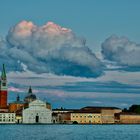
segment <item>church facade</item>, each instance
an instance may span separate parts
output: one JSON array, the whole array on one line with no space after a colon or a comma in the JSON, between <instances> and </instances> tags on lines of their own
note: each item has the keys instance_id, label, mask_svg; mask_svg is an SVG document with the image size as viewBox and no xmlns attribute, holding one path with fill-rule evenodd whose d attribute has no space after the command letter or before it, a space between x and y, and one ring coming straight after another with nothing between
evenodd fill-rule
<instances>
[{"instance_id":1,"label":"church facade","mask_svg":"<svg viewBox=\"0 0 140 140\"><path fill-rule=\"evenodd\" d=\"M34 102L29 103L29 107L23 110L22 117L23 115L23 123L34 124L39 123L43 124L42 123L46 124L44 123L48 124L46 123L52 123L52 111L50 109L46 108L46 103L42 101L37 99L37 100L32 101Z\"/></svg>"}]
</instances>

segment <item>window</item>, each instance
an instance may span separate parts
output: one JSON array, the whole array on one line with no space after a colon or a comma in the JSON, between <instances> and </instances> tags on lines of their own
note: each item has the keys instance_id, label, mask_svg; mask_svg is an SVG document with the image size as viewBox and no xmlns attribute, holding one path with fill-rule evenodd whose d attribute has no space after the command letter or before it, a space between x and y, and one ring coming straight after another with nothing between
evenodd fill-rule
<instances>
[{"instance_id":1,"label":"window","mask_svg":"<svg viewBox=\"0 0 140 140\"><path fill-rule=\"evenodd\" d=\"M2 83L2 86L6 86L6 83Z\"/></svg>"}]
</instances>

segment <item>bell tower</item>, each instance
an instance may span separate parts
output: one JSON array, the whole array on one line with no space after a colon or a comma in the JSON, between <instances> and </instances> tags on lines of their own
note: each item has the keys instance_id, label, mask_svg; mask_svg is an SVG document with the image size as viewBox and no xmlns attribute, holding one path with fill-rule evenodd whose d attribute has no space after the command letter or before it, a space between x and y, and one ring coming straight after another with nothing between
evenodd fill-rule
<instances>
[{"instance_id":1,"label":"bell tower","mask_svg":"<svg viewBox=\"0 0 140 140\"><path fill-rule=\"evenodd\" d=\"M7 107L7 80L5 68L5 67L4 63L3 66L0 80L0 109L6 109Z\"/></svg>"}]
</instances>

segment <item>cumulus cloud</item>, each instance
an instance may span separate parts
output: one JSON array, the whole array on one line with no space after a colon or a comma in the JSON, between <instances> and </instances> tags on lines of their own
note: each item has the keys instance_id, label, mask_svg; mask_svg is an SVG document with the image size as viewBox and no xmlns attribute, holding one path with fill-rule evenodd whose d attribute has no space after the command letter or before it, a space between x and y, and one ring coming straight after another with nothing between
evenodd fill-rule
<instances>
[{"instance_id":1,"label":"cumulus cloud","mask_svg":"<svg viewBox=\"0 0 140 140\"><path fill-rule=\"evenodd\" d=\"M129 40L128 38L124 37L119 37L115 35L113 35L111 36L105 40L102 44L102 53L105 59L116 62L119 65L129 68L133 68L134 71L134 67L136 68L140 68L140 44L138 44Z\"/></svg>"},{"instance_id":2,"label":"cumulus cloud","mask_svg":"<svg viewBox=\"0 0 140 140\"><path fill-rule=\"evenodd\" d=\"M2 63L8 62L8 66L11 71L11 69L18 70L24 70L23 64L27 66L27 70L28 69L37 73L54 73L60 75L67 75L87 77L96 77L102 74L103 65L100 61L91 50L87 47L85 43L86 43L85 39L78 37L74 34L71 29L64 28L52 22L48 22L48 23L42 26L38 26L31 22L26 21L22 21L10 29L6 38L6 41L2 40L0 42L0 53L1 51L0 58Z\"/></svg>"},{"instance_id":3,"label":"cumulus cloud","mask_svg":"<svg viewBox=\"0 0 140 140\"><path fill-rule=\"evenodd\" d=\"M9 49L9 48L6 41L2 38L0 38L0 64L2 67L2 63L3 63L8 65L8 69L9 71L12 70L16 71L17 69L20 70L21 70L21 65L20 67L19 62L18 64L16 60L15 62L15 60L11 58L10 51L13 49Z\"/></svg>"}]
</instances>

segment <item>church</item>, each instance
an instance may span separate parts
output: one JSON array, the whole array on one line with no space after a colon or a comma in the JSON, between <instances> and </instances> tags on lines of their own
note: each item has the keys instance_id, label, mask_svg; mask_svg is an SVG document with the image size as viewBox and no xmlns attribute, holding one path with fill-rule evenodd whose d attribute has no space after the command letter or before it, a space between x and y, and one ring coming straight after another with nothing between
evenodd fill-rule
<instances>
[{"instance_id":1,"label":"church","mask_svg":"<svg viewBox=\"0 0 140 140\"><path fill-rule=\"evenodd\" d=\"M38 99L35 100L29 103L29 107L23 110L23 115L22 113L23 119L23 123L31 124L38 123L46 123L44 124L51 123L52 121L52 111L50 109L46 108L46 103Z\"/></svg>"},{"instance_id":2,"label":"church","mask_svg":"<svg viewBox=\"0 0 140 140\"><path fill-rule=\"evenodd\" d=\"M51 106L48 106L49 103L44 102L38 99L37 98L35 94L33 94L31 86L30 85L27 96L24 99L25 105L25 109L23 109L22 114L23 121L22 123L32 124L37 123L45 123L45 124L53 122L52 121L52 115Z\"/></svg>"}]
</instances>

